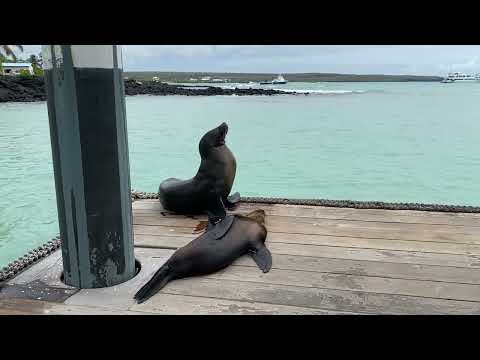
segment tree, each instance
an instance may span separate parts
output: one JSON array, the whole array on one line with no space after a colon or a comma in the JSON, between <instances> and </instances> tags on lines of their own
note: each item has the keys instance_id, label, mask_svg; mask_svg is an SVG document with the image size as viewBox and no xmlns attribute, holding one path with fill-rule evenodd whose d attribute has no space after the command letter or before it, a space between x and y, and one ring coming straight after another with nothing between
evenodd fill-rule
<instances>
[{"instance_id":1,"label":"tree","mask_svg":"<svg viewBox=\"0 0 480 360\"><path fill-rule=\"evenodd\" d=\"M11 47L11 45L0 45L0 54L4 59L8 59L8 57L12 57L10 58L14 61L18 60L17 59L17 57ZM23 52L23 46L21 45L13 45L21 52Z\"/></svg>"},{"instance_id":2,"label":"tree","mask_svg":"<svg viewBox=\"0 0 480 360\"><path fill-rule=\"evenodd\" d=\"M3 75L3 62L5 62L6 58L0 53L0 75Z\"/></svg>"},{"instance_id":3,"label":"tree","mask_svg":"<svg viewBox=\"0 0 480 360\"><path fill-rule=\"evenodd\" d=\"M0 74L3 74L3 68L2 63L9 59L7 57L11 57L12 60L16 62L17 58L15 54L10 45L0 45ZM21 45L13 45L22 52L23 50L23 46Z\"/></svg>"},{"instance_id":4,"label":"tree","mask_svg":"<svg viewBox=\"0 0 480 360\"><path fill-rule=\"evenodd\" d=\"M32 54L31 56L30 54L29 61L32 65L32 67L37 66L38 66L38 60L36 55Z\"/></svg>"},{"instance_id":5,"label":"tree","mask_svg":"<svg viewBox=\"0 0 480 360\"><path fill-rule=\"evenodd\" d=\"M20 69L19 76L26 77L32 77L32 74L30 73L31 72L25 69L22 69L21 71Z\"/></svg>"},{"instance_id":6,"label":"tree","mask_svg":"<svg viewBox=\"0 0 480 360\"><path fill-rule=\"evenodd\" d=\"M43 72L42 65L43 61L41 57L41 55L40 53L38 58L36 55L32 54L29 58L29 62L31 63L33 71L33 74L36 76L43 76Z\"/></svg>"},{"instance_id":7,"label":"tree","mask_svg":"<svg viewBox=\"0 0 480 360\"><path fill-rule=\"evenodd\" d=\"M42 52L40 52L37 57L37 60L39 67L43 67L43 57Z\"/></svg>"}]
</instances>

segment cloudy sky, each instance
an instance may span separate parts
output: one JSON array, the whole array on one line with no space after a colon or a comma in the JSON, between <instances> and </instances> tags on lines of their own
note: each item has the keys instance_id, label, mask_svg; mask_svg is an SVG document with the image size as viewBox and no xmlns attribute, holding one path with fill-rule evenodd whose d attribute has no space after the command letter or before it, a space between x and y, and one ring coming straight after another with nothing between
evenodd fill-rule
<instances>
[{"instance_id":1,"label":"cloudy sky","mask_svg":"<svg viewBox=\"0 0 480 360\"><path fill-rule=\"evenodd\" d=\"M441 46L437 45L425 46L415 45L401 46L379 45L353 45L349 46L313 45L308 46L300 45L193 45L124 45L123 50L124 71L177 71L226 72L267 72L278 73L301 72L324 72L370 74L444 75L448 71L480 72L480 46ZM38 53L41 47L33 45L25 45L25 54Z\"/></svg>"}]
</instances>

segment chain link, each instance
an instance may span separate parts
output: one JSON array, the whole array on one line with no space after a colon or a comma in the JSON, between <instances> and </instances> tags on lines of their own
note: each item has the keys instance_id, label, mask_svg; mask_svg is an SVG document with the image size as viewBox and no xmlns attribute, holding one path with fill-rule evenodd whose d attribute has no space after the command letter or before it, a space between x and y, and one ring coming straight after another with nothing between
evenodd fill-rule
<instances>
[{"instance_id":1,"label":"chain link","mask_svg":"<svg viewBox=\"0 0 480 360\"><path fill-rule=\"evenodd\" d=\"M39 260L47 256L56 250L60 247L61 243L59 235L45 244L35 249L30 251L25 255L10 263L7 266L0 270L0 282L2 282L10 279L23 270L37 262Z\"/></svg>"}]
</instances>

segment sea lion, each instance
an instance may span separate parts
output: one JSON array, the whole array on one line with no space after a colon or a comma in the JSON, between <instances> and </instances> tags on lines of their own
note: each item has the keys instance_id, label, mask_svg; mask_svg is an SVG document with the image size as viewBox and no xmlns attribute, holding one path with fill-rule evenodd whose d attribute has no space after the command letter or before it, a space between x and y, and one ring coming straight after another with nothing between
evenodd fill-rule
<instances>
[{"instance_id":1,"label":"sea lion","mask_svg":"<svg viewBox=\"0 0 480 360\"><path fill-rule=\"evenodd\" d=\"M229 196L234 181L236 170L236 159L225 143L225 138L228 131L228 125L224 122L219 126L207 132L201 139L199 143L199 150L201 158L201 163L197 173L191 180L181 180L174 178L170 178L162 182L159 187L159 199L165 210L183 214L193 215L207 212L211 216L223 219L226 215L225 207L231 209L240 199L239 192Z\"/></svg>"},{"instance_id":2,"label":"sea lion","mask_svg":"<svg viewBox=\"0 0 480 360\"><path fill-rule=\"evenodd\" d=\"M245 254L250 254L259 268L266 273L271 269L272 263L271 253L264 244L267 234L267 230L265 226L265 212L260 209L246 215L228 215L222 220L214 224L210 217L208 227L203 221L197 226L197 230L207 227L205 232L185 246L178 249L141 289L135 294L134 298L138 303L142 303L158 292L171 280L213 273L226 267L239 257Z\"/></svg>"}]
</instances>

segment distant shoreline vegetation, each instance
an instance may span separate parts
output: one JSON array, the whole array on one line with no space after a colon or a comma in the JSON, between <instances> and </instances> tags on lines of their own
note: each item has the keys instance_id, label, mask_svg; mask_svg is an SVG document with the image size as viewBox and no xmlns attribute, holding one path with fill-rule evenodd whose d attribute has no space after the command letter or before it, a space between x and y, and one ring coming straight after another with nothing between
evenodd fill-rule
<instances>
[{"instance_id":1,"label":"distant shoreline vegetation","mask_svg":"<svg viewBox=\"0 0 480 360\"><path fill-rule=\"evenodd\" d=\"M157 77L159 81L166 82L191 83L200 82L212 82L211 80L205 81L199 80L206 77L213 79L227 80L231 83L239 83L258 82L267 80L271 80L279 74L273 73L225 73L203 72L164 72L146 71L130 72L126 71L123 76L140 81L150 81L153 77ZM395 75L366 75L346 74L324 73L283 73L284 78L291 82L420 82L437 82L442 80L442 77L436 76Z\"/></svg>"}]
</instances>

